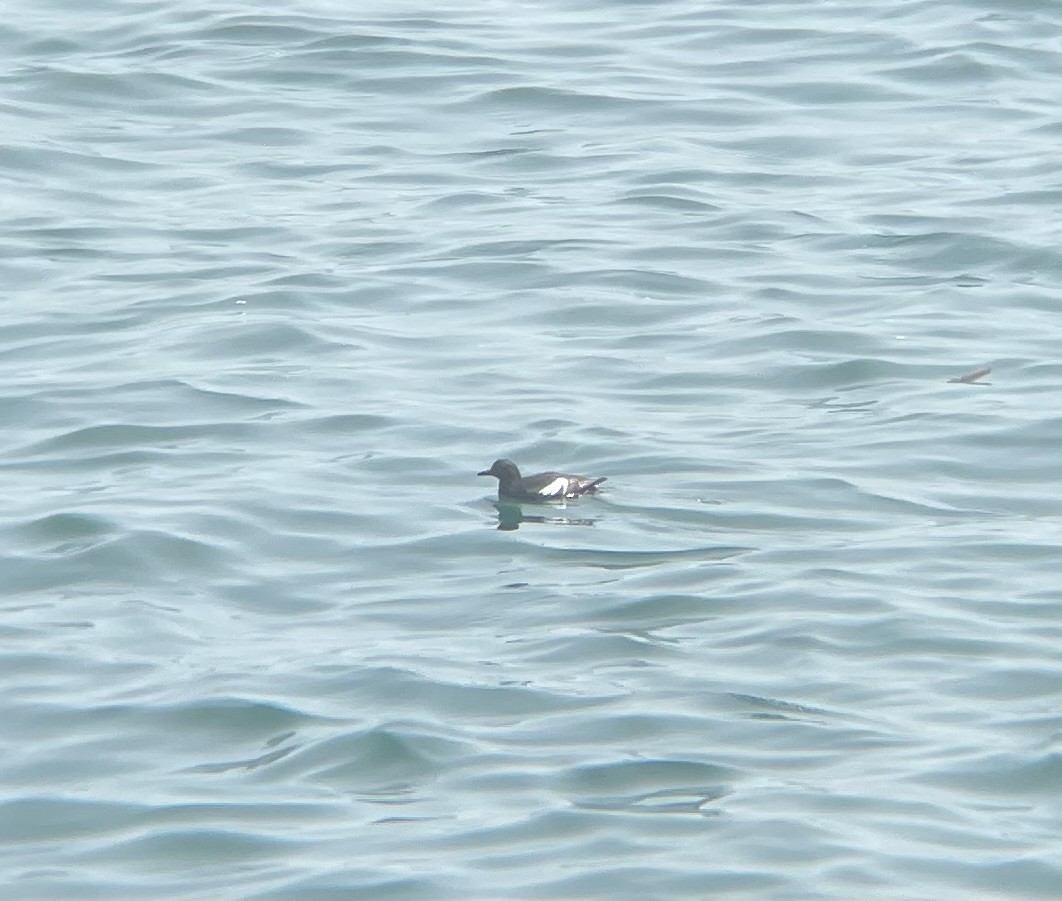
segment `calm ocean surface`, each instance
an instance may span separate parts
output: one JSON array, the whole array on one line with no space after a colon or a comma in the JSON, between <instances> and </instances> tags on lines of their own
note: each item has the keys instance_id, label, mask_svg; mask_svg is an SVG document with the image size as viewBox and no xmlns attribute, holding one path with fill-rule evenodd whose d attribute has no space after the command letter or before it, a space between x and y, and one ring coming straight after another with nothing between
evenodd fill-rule
<instances>
[{"instance_id":1,"label":"calm ocean surface","mask_svg":"<svg viewBox=\"0 0 1062 901\"><path fill-rule=\"evenodd\" d=\"M0 520L0 899L1062 899L1062 218L1062 5L1052 0L529 2L200 2L15 0L0 26L3 315L0 319L3 514ZM608 476L607 493L562 505L496 509L494 480L474 476L502 455L525 467ZM993 369L982 385L947 381L984 365Z\"/></svg>"}]
</instances>

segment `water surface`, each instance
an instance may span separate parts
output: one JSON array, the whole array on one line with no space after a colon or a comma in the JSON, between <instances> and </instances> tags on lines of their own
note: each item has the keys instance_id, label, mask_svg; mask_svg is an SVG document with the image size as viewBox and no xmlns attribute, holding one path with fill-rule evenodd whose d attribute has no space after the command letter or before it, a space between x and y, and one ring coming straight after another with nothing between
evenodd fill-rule
<instances>
[{"instance_id":1,"label":"water surface","mask_svg":"<svg viewBox=\"0 0 1062 901\"><path fill-rule=\"evenodd\" d=\"M2 25L3 101L3 447L0 866L3 898L900 898L1058 898L1062 713L1058 362L1060 12L1052 3L620 3L315 3L20 5ZM605 494L566 505L499 511L479 470L497 458L609 477ZM947 381L988 365L986 385Z\"/></svg>"}]
</instances>

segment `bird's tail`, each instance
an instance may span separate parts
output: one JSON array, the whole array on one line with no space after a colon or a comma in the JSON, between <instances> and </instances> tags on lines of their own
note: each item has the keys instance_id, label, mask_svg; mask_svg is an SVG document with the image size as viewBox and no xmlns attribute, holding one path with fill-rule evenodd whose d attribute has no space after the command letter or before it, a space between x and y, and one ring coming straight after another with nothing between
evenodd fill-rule
<instances>
[{"instance_id":1,"label":"bird's tail","mask_svg":"<svg viewBox=\"0 0 1062 901\"><path fill-rule=\"evenodd\" d=\"M591 494L596 493L598 486L608 478L606 477L600 477L579 486L576 493L579 494Z\"/></svg>"}]
</instances>

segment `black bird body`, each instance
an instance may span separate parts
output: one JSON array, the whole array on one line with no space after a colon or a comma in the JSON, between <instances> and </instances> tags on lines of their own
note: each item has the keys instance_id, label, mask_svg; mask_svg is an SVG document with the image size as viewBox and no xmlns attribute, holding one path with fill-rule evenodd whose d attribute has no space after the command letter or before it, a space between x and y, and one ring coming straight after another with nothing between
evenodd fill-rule
<instances>
[{"instance_id":1,"label":"black bird body","mask_svg":"<svg viewBox=\"0 0 1062 901\"><path fill-rule=\"evenodd\" d=\"M551 471L526 476L522 476L516 464L506 459L500 459L495 461L489 469L476 473L480 476L493 476L499 479L498 498L522 501L538 501L561 500L596 493L598 487L607 477L594 478Z\"/></svg>"}]
</instances>

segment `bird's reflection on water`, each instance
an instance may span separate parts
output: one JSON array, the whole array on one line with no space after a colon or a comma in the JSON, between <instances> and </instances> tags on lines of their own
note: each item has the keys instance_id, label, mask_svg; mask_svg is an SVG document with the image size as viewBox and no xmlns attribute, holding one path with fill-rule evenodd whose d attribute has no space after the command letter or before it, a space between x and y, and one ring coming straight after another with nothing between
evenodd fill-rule
<instances>
[{"instance_id":1,"label":"bird's reflection on water","mask_svg":"<svg viewBox=\"0 0 1062 901\"><path fill-rule=\"evenodd\" d=\"M494 506L498 512L498 530L507 531L517 530L522 523L591 526L598 521L593 518L575 518L564 516L549 516L524 513L523 505L516 503L511 503L495 502ZM563 506L555 509L564 510Z\"/></svg>"}]
</instances>

